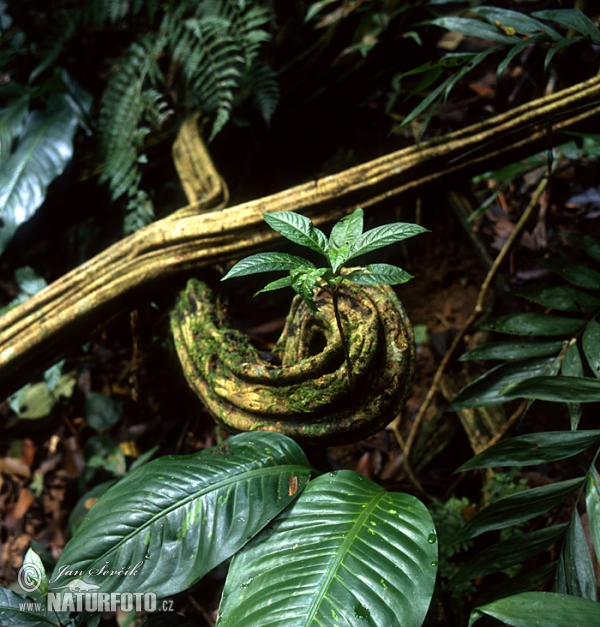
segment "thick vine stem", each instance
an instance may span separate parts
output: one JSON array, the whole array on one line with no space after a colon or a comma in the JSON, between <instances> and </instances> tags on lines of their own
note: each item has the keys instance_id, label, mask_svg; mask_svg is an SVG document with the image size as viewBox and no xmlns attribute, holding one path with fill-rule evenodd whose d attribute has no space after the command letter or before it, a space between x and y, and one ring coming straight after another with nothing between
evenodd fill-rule
<instances>
[{"instance_id":1,"label":"thick vine stem","mask_svg":"<svg viewBox=\"0 0 600 627\"><path fill-rule=\"evenodd\" d=\"M411 391L415 369L415 349L412 329L405 312L392 289L387 286L363 286L343 284L338 288L338 304L348 337L355 384L354 392L348 389L348 373L330 294L324 290L316 295L317 312L313 313L299 295L295 297L283 331L275 350L282 360L276 365L261 358L244 335L232 330L218 315L210 291L202 282L191 280L172 314L171 324L180 361L189 384L206 405L214 418L230 431L275 430L307 444L336 444L361 438L380 430L399 412Z\"/></svg>"},{"instance_id":2,"label":"thick vine stem","mask_svg":"<svg viewBox=\"0 0 600 627\"><path fill-rule=\"evenodd\" d=\"M133 307L145 288L163 279L274 247L280 236L268 229L261 218L266 212L291 210L303 213L319 226L350 212L359 205L367 209L387 198L425 186L458 173L474 174L499 163L517 159L547 145L547 131L552 128L552 140L557 142L557 131L568 128L600 112L600 76L446 136L393 153L339 173L224 210L199 213L208 207L202 199L120 241L92 259L68 273L39 293L0 318L0 396L4 397L61 357L68 348L82 342L98 322L123 309ZM206 196L219 207L216 198L225 196L207 191Z\"/></svg>"}]
</instances>

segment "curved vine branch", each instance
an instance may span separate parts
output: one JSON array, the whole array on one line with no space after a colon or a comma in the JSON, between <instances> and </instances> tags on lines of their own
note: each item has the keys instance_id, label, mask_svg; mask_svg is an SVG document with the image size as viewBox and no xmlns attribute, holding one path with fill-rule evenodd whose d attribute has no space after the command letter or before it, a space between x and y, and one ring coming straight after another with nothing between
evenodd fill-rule
<instances>
[{"instance_id":1,"label":"curved vine branch","mask_svg":"<svg viewBox=\"0 0 600 627\"><path fill-rule=\"evenodd\" d=\"M162 279L197 268L241 257L271 247L280 236L269 229L261 218L263 213L286 210L298 211L311 218L316 225L321 225L351 211L358 205L368 209L385 199L426 185L457 173L475 173L489 167L491 161L516 159L543 146L548 130L557 131L568 128L600 112L600 78L596 78L537 100L448 136L395 152L353 168L256 200L226 209L200 213L206 206L202 200L192 204L122 240L67 274L27 301L0 318L0 396L5 396L30 379L35 372L57 360L69 346L81 342L98 321L119 310L129 307L145 288Z\"/></svg>"}]
</instances>

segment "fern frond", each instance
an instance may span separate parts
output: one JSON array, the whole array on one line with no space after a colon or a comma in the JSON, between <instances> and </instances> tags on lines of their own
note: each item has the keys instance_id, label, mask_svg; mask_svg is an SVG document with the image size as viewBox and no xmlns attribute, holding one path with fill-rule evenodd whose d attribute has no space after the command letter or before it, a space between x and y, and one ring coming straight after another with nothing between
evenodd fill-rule
<instances>
[{"instance_id":1,"label":"fern frond","mask_svg":"<svg viewBox=\"0 0 600 627\"><path fill-rule=\"evenodd\" d=\"M109 86L101 109L98 129L100 134L102 151L105 162L104 170L100 178L101 183L108 180L113 200L127 192L130 196L135 193L141 176L138 166L138 151L143 147L143 139L150 129L140 125L149 101L157 103L151 92L144 95L144 84L156 61L156 56L163 46L162 40L154 41L147 38L141 38L131 46L129 56L122 61L119 70L109 79Z\"/></svg>"},{"instance_id":2,"label":"fern frond","mask_svg":"<svg viewBox=\"0 0 600 627\"><path fill-rule=\"evenodd\" d=\"M173 59L182 62L183 74L197 104L206 111L216 113L211 133L210 140L219 132L229 118L234 98L234 90L240 82L244 60L238 43L234 41L228 33L228 21L222 18L211 16L200 19L196 18L187 19L178 29L178 42L173 51Z\"/></svg>"},{"instance_id":3,"label":"fern frond","mask_svg":"<svg viewBox=\"0 0 600 627\"><path fill-rule=\"evenodd\" d=\"M265 120L268 125L272 115L278 103L280 95L279 85L277 80L275 71L268 65L256 60L247 76L247 87L251 95L255 105Z\"/></svg>"}]
</instances>

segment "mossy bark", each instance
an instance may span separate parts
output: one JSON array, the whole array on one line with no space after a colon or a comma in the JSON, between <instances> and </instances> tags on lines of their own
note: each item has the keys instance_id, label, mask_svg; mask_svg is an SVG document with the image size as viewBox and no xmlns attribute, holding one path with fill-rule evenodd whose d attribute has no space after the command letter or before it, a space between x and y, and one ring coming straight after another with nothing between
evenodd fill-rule
<instances>
[{"instance_id":1,"label":"mossy bark","mask_svg":"<svg viewBox=\"0 0 600 627\"><path fill-rule=\"evenodd\" d=\"M392 289L386 286L358 286L342 285L339 290L339 306L345 329L349 330L349 346L355 384L354 390L349 390L347 366L335 318L330 294L323 291L316 295L318 313L313 313L299 296L294 299L275 352L281 355L281 365L275 365L260 358L245 336L233 330L217 313L210 291L202 282L191 280L172 314L172 328L184 373L190 385L207 406L214 418L230 431L269 430L278 431L307 444L331 444L355 440L380 430L400 412L412 387L415 367L415 350L412 329L405 312Z\"/></svg>"}]
</instances>

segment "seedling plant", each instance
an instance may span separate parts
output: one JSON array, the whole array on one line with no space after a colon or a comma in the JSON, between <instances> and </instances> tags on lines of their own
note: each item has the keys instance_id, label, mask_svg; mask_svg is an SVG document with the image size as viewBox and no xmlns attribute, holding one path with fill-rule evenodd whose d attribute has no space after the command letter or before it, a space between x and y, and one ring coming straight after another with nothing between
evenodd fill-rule
<instances>
[{"instance_id":1,"label":"seedling plant","mask_svg":"<svg viewBox=\"0 0 600 627\"><path fill-rule=\"evenodd\" d=\"M334 225L329 238L306 217L294 212L276 212L264 215L264 219L270 227L291 241L314 251L325 257L328 265L324 267L317 267L308 259L288 253L268 252L251 255L233 266L222 280L272 271L287 271L288 275L267 284L257 294L287 287L291 287L301 296L312 311L318 311L314 296L315 289L322 289L330 294L347 366L350 389L354 390L354 384L347 336L344 330L339 308L339 288L343 282L367 285L391 285L402 284L415 277L399 267L384 263L369 264L364 267L347 268L346 264L357 257L427 231L424 227L416 224L404 223L386 224L364 232L364 211L358 207L353 213L343 218Z\"/></svg>"}]
</instances>

